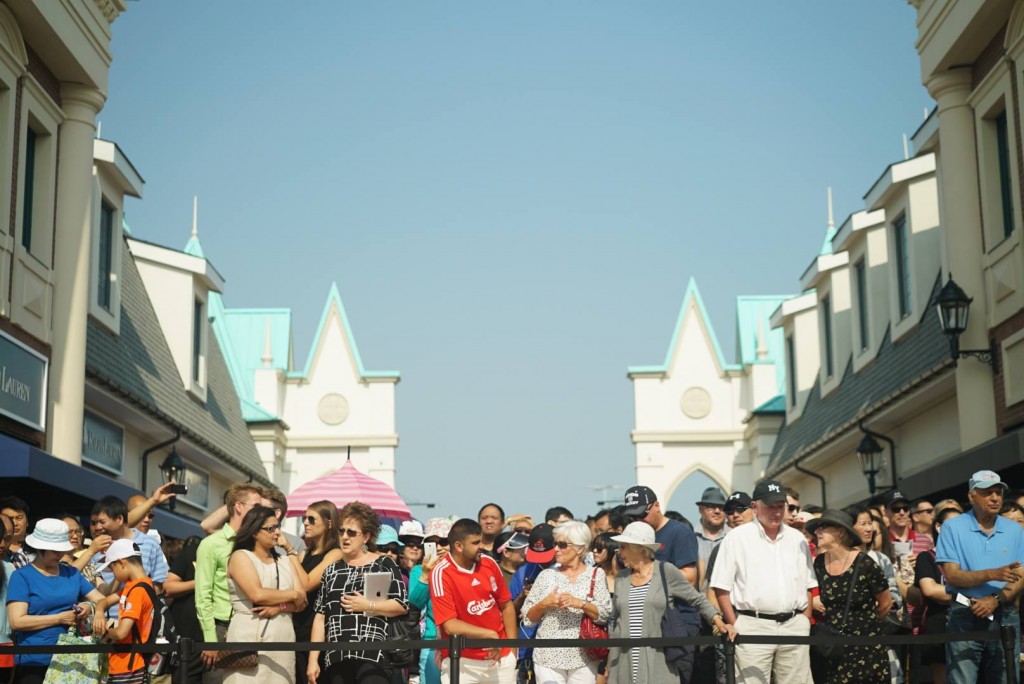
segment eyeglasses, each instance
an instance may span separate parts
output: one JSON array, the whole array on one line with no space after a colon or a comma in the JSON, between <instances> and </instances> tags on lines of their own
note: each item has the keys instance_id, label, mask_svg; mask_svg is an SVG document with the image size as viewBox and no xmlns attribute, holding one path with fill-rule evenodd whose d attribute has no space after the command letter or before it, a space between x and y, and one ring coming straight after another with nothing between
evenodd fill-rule
<instances>
[{"instance_id":1,"label":"eyeglasses","mask_svg":"<svg viewBox=\"0 0 1024 684\"><path fill-rule=\"evenodd\" d=\"M362 531L349 528L341 528L339 532L350 538L354 538L362 535L363 533Z\"/></svg>"},{"instance_id":2,"label":"eyeglasses","mask_svg":"<svg viewBox=\"0 0 1024 684\"><path fill-rule=\"evenodd\" d=\"M310 525L314 525L318 523L318 519L314 516L310 515L309 516L305 516L301 519Z\"/></svg>"},{"instance_id":3,"label":"eyeglasses","mask_svg":"<svg viewBox=\"0 0 1024 684\"><path fill-rule=\"evenodd\" d=\"M69 528L68 533L69 536L81 536L83 532L81 528Z\"/></svg>"},{"instance_id":4,"label":"eyeglasses","mask_svg":"<svg viewBox=\"0 0 1024 684\"><path fill-rule=\"evenodd\" d=\"M933 513L934 509L935 508L923 508L913 512L914 515L921 514L925 514L925 513L929 514Z\"/></svg>"},{"instance_id":5,"label":"eyeglasses","mask_svg":"<svg viewBox=\"0 0 1024 684\"><path fill-rule=\"evenodd\" d=\"M713 511L718 510L724 510L724 506L717 504L701 504L699 505L705 509Z\"/></svg>"},{"instance_id":6,"label":"eyeglasses","mask_svg":"<svg viewBox=\"0 0 1024 684\"><path fill-rule=\"evenodd\" d=\"M260 529L269 533L273 533L278 531L281 525L275 524L274 525L264 526L260 528Z\"/></svg>"},{"instance_id":7,"label":"eyeglasses","mask_svg":"<svg viewBox=\"0 0 1024 684\"><path fill-rule=\"evenodd\" d=\"M893 513L906 513L910 511L910 507L906 505L899 505L895 506L891 506L890 509Z\"/></svg>"},{"instance_id":8,"label":"eyeglasses","mask_svg":"<svg viewBox=\"0 0 1024 684\"><path fill-rule=\"evenodd\" d=\"M800 507L801 506L797 505L788 504L787 506L788 512L792 513L796 513L800 511Z\"/></svg>"}]
</instances>

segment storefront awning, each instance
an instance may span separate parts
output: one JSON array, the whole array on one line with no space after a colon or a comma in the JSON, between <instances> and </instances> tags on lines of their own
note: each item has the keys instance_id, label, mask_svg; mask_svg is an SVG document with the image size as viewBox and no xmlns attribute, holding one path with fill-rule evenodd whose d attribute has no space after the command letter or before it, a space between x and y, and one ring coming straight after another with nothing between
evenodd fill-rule
<instances>
[{"instance_id":1,"label":"storefront awning","mask_svg":"<svg viewBox=\"0 0 1024 684\"><path fill-rule=\"evenodd\" d=\"M94 471L66 462L32 446L4 435L0 435L0 491L4 495L15 495L25 500L31 508L31 517L33 521L43 517L55 517L65 513L86 516L95 501L105 496L113 495L125 500L139 492L135 488ZM206 536L197 522L157 507L152 526L164 535L179 538L186 538L191 535Z\"/></svg>"},{"instance_id":2,"label":"storefront awning","mask_svg":"<svg viewBox=\"0 0 1024 684\"><path fill-rule=\"evenodd\" d=\"M940 467L933 467L913 476L901 479L899 489L911 498L932 496L936 493L951 490L957 491L956 498L963 498L967 490L967 483L972 474L978 470L985 469L996 471L1007 477L1007 470L1024 464L1024 428L993 439L970 449L951 459L942 463ZM1010 479L1010 487L1021 487L1024 483Z\"/></svg>"}]
</instances>

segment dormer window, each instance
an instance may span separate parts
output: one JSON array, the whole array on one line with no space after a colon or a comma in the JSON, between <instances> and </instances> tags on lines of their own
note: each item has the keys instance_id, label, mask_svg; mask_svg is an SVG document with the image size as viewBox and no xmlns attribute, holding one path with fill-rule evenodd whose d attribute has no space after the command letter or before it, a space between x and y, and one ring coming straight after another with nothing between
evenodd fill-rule
<instances>
[{"instance_id":1,"label":"dormer window","mask_svg":"<svg viewBox=\"0 0 1024 684\"><path fill-rule=\"evenodd\" d=\"M911 288L911 275L909 249L909 239L905 215L901 215L893 224L893 233L896 262L896 273L899 317L903 319L910 315L912 310Z\"/></svg>"},{"instance_id":2,"label":"dormer window","mask_svg":"<svg viewBox=\"0 0 1024 684\"><path fill-rule=\"evenodd\" d=\"M786 336L786 358L788 389L790 407L795 407L797 396L796 367L796 360L794 340L792 335Z\"/></svg>"},{"instance_id":3,"label":"dormer window","mask_svg":"<svg viewBox=\"0 0 1024 684\"><path fill-rule=\"evenodd\" d=\"M193 389L202 393L206 383L206 314L206 302L197 296L194 300L193 312L192 359L192 379Z\"/></svg>"},{"instance_id":4,"label":"dormer window","mask_svg":"<svg viewBox=\"0 0 1024 684\"><path fill-rule=\"evenodd\" d=\"M101 203L100 220L98 228L98 247L96 277L96 304L107 312L112 312L113 255L116 209L103 199Z\"/></svg>"},{"instance_id":5,"label":"dormer window","mask_svg":"<svg viewBox=\"0 0 1024 684\"><path fill-rule=\"evenodd\" d=\"M833 352L832 319L831 297L825 296L821 301L822 331L823 347L823 352L825 359L825 364L826 378L830 378L834 375Z\"/></svg>"},{"instance_id":6,"label":"dormer window","mask_svg":"<svg viewBox=\"0 0 1024 684\"><path fill-rule=\"evenodd\" d=\"M38 136L35 130L30 126L26 129L25 151L25 162L23 194L21 243L25 250L31 253L33 240L34 203L36 182L36 154L38 142Z\"/></svg>"},{"instance_id":7,"label":"dormer window","mask_svg":"<svg viewBox=\"0 0 1024 684\"><path fill-rule=\"evenodd\" d=\"M862 258L857 263L854 268L857 303L858 332L859 342L859 349L863 351L869 347L869 324L867 286L867 277L865 260Z\"/></svg>"}]
</instances>

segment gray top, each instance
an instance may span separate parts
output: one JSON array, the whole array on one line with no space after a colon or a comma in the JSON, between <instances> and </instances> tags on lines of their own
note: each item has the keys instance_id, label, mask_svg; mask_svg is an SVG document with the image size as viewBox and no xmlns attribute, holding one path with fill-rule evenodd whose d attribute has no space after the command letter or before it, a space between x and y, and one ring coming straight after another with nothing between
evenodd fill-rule
<instances>
[{"instance_id":1,"label":"gray top","mask_svg":"<svg viewBox=\"0 0 1024 684\"><path fill-rule=\"evenodd\" d=\"M637 681L647 684L679 684L679 673L665 661L663 649L647 647L637 650L639 657ZM661 621L666 609L666 599L657 562L645 600L641 639L661 637ZM669 596L695 607L709 624L718 613L706 598L697 591L683 576L679 569L667 564L665 570ZM614 638L630 638L629 596L631 583L630 578L631 570L622 570L616 577L612 615L610 620L609 637ZM629 650L611 646L609 654L609 675L608 684L632 684Z\"/></svg>"}]
</instances>

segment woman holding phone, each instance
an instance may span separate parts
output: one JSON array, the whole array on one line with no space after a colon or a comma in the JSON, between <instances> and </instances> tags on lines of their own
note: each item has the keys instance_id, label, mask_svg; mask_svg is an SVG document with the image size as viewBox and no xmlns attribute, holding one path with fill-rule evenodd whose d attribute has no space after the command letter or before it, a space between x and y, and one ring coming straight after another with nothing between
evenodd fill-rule
<instances>
[{"instance_id":1,"label":"woman holding phone","mask_svg":"<svg viewBox=\"0 0 1024 684\"><path fill-rule=\"evenodd\" d=\"M448 553L448 536L452 523L450 519L437 517L428 520L424 528L424 547L422 564L414 566L410 571L409 580L409 602L420 609L423 615L423 630L422 639L431 640L436 638L437 632L433 616L429 587L431 571L440 559ZM440 684L440 672L435 662L433 649L423 649L420 653L420 684Z\"/></svg>"},{"instance_id":2,"label":"woman holding phone","mask_svg":"<svg viewBox=\"0 0 1024 684\"><path fill-rule=\"evenodd\" d=\"M324 569L320 588L315 601L311 641L333 643L365 642L369 644L387 640L387 618L404 615L407 611L407 590L396 562L388 556L377 553L375 542L382 526L377 514L365 504L352 501L340 511L341 527L341 559ZM328 647L323 653L324 670L321 674L320 652L310 651L306 677L312 684L391 684L391 669L387 655L380 650L336 651ZM384 572L392 574L386 598L372 599L364 595L367 575Z\"/></svg>"}]
</instances>

